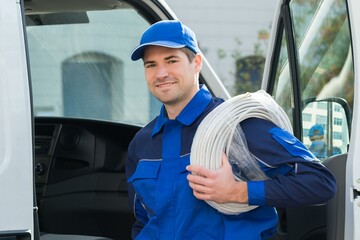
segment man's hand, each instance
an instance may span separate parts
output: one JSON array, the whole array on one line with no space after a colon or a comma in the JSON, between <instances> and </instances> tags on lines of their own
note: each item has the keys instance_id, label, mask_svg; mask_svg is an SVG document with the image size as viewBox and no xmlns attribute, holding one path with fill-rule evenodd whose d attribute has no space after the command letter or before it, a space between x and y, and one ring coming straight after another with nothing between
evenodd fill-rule
<instances>
[{"instance_id":1,"label":"man's hand","mask_svg":"<svg viewBox=\"0 0 360 240\"><path fill-rule=\"evenodd\" d=\"M222 160L222 167L217 170L210 170L200 166L194 165L189 165L186 169L194 174L188 174L187 178L190 186L193 190L194 196L198 199L208 201L213 201L217 203L227 203L231 202L240 203L248 203L247 182L239 182L235 180L232 170L232 168L228 161L227 156L223 153Z\"/></svg>"}]
</instances>

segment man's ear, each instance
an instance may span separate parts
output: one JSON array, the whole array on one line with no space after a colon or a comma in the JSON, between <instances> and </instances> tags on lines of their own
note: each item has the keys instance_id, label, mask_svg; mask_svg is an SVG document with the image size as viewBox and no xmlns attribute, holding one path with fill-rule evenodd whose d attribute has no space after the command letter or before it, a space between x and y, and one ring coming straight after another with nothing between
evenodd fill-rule
<instances>
[{"instance_id":1,"label":"man's ear","mask_svg":"<svg viewBox=\"0 0 360 240\"><path fill-rule=\"evenodd\" d=\"M203 59L201 54L197 53L195 56L194 60L195 66L195 70L196 68L197 72L201 72L200 71L202 67L202 65Z\"/></svg>"}]
</instances>

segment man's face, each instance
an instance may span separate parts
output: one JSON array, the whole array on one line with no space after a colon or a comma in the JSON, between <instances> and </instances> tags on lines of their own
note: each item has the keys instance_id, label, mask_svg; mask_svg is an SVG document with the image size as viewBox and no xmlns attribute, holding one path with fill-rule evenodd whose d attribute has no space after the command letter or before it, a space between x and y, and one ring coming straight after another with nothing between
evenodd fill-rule
<instances>
[{"instance_id":1,"label":"man's face","mask_svg":"<svg viewBox=\"0 0 360 240\"><path fill-rule=\"evenodd\" d=\"M182 50L156 46L149 46L145 48L143 60L144 59L145 75L148 86L153 95L167 106L183 108L189 102L199 89L198 80L198 74L200 71L202 64L202 58L198 53L192 62L190 62L186 54Z\"/></svg>"}]
</instances>

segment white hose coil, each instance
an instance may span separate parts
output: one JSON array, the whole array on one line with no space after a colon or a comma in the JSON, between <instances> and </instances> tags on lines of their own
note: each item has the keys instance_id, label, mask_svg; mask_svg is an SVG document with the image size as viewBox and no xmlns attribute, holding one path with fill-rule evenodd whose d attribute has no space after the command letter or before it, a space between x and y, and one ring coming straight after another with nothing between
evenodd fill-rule
<instances>
[{"instance_id":1,"label":"white hose coil","mask_svg":"<svg viewBox=\"0 0 360 240\"><path fill-rule=\"evenodd\" d=\"M272 97L262 90L252 93L248 93L236 96L227 100L211 111L203 120L196 131L191 149L190 162L193 164L202 166L215 171L221 167L221 158L223 151L228 156L229 162L235 161L240 170L250 174L247 176L249 180L263 180L267 178L260 168L257 162L258 160L249 151L246 144L246 140L241 130L239 123L248 118L261 118L272 122L281 128L286 130L292 133L292 129L291 124L286 114L280 106L274 101ZM259 206L249 206L248 204L232 203L219 204L212 201L206 201L210 206L225 214L234 215L254 209ZM244 181L238 177L234 172L234 176L237 181ZM240 145L232 146L235 140ZM235 149L236 154L230 152L231 149ZM235 159L230 159L230 155L235 155Z\"/></svg>"}]
</instances>

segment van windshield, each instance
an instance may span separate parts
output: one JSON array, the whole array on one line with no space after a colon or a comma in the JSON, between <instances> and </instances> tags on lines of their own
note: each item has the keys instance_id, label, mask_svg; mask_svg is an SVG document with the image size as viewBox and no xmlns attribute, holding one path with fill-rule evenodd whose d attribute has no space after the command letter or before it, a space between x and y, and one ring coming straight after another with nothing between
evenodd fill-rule
<instances>
[{"instance_id":1,"label":"van windshield","mask_svg":"<svg viewBox=\"0 0 360 240\"><path fill-rule=\"evenodd\" d=\"M160 103L149 93L144 77L142 61L134 62L130 60L130 54L133 48L137 45L141 35L150 24L134 9L128 5L122 4L121 7L109 10L104 10L81 12L68 12L27 15L26 18L32 87L33 91L33 109L36 116L94 119L138 125L143 125L159 113Z\"/></svg>"}]
</instances>

